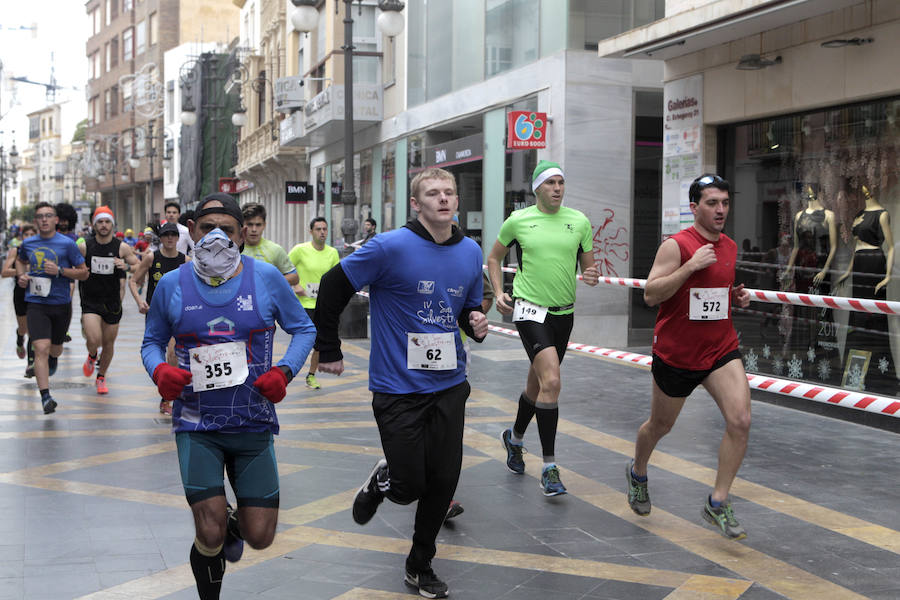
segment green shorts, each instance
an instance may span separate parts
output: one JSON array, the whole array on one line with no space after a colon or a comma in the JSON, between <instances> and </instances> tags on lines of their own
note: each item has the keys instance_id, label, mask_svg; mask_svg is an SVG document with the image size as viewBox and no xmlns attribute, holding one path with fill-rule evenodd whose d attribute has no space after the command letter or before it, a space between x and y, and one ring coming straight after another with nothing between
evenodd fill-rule
<instances>
[{"instance_id":1,"label":"green shorts","mask_svg":"<svg viewBox=\"0 0 900 600\"><path fill-rule=\"evenodd\" d=\"M175 437L185 497L190 505L212 497L225 495L223 472L227 469L239 506L252 506L274 508L279 506L279 480L272 432L234 433L208 432L178 432Z\"/></svg>"}]
</instances>

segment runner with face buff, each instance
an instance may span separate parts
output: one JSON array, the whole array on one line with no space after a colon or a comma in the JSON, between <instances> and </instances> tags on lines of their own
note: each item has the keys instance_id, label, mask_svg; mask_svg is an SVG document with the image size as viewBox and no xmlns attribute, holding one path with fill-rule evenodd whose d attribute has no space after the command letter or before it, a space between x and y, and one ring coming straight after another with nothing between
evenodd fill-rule
<instances>
[{"instance_id":1,"label":"runner with face buff","mask_svg":"<svg viewBox=\"0 0 900 600\"><path fill-rule=\"evenodd\" d=\"M157 285L150 304L142 350L143 362L164 400L174 400L172 419L185 493L194 517L196 537L190 553L190 561L201 600L218 600L226 559L233 562L240 558L244 540L257 550L270 546L274 538L279 506L279 483L272 438L279 430L274 404L284 399L287 384L302 367L315 339L315 329L279 270L268 264L239 254L244 234L243 216L236 202L228 194L216 193L206 197L198 204L196 220L188 223L194 243L194 260L164 275ZM276 321L292 337L284 358L272 367L272 354ZM226 463L238 506L237 519L225 502L224 475ZM167 365L164 351L170 337L175 337L178 367Z\"/></svg>"}]
</instances>

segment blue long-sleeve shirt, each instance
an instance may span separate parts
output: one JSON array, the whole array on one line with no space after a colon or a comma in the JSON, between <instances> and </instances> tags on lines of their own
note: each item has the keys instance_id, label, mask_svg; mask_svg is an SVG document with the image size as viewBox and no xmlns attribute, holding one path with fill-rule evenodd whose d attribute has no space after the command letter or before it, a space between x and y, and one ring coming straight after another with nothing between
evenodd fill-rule
<instances>
[{"instance_id":1,"label":"blue long-sleeve shirt","mask_svg":"<svg viewBox=\"0 0 900 600\"><path fill-rule=\"evenodd\" d=\"M292 337L286 353L276 366L288 366L294 376L303 366L315 340L316 329L281 273L274 266L256 260L254 272L257 297L255 301L260 315L270 327L276 323ZM179 285L179 270L177 269L164 275L157 284L146 320L146 326L141 352L144 366L151 378L155 369L166 360L165 354L168 342L173 335L173 329L182 312L182 291ZM202 298L206 301L221 303L225 299L234 298L240 288L243 272L217 287L208 286L192 270L191 274ZM189 264L183 268L192 268Z\"/></svg>"}]
</instances>

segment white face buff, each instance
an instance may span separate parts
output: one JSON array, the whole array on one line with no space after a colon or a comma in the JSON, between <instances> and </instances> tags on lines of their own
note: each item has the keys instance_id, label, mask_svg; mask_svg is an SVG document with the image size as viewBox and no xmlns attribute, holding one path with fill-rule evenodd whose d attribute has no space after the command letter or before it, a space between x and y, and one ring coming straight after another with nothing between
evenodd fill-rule
<instances>
[{"instance_id":1,"label":"white face buff","mask_svg":"<svg viewBox=\"0 0 900 600\"><path fill-rule=\"evenodd\" d=\"M192 261L193 269L198 276L209 285L214 286L220 285L234 274L240 264L241 259L240 248L219 228L215 228L198 241L194 247L194 256Z\"/></svg>"}]
</instances>

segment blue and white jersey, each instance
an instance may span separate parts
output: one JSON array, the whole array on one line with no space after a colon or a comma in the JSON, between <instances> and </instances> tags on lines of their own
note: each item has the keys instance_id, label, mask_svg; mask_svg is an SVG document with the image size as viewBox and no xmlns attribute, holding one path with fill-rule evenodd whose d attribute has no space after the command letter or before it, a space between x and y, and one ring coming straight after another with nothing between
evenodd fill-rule
<instances>
[{"instance_id":1,"label":"blue and white jersey","mask_svg":"<svg viewBox=\"0 0 900 600\"><path fill-rule=\"evenodd\" d=\"M197 391L191 382L173 404L173 431L278 432L279 428L274 406L252 385L256 378L271 369L276 321L292 338L286 353L277 366L288 366L295 375L302 367L315 340L315 328L282 275L274 266L242 256L243 271L218 287L207 286L194 272L189 262L163 276L157 285L148 313L142 353L145 368L151 376L158 365L165 361L165 350L170 337L175 337L179 367L190 371L195 348L241 341L246 344L246 358L249 374L243 383L230 387Z\"/></svg>"},{"instance_id":2,"label":"blue and white jersey","mask_svg":"<svg viewBox=\"0 0 900 600\"><path fill-rule=\"evenodd\" d=\"M466 354L459 334L457 321L463 309L480 307L483 295L482 270L482 251L475 241L464 237L456 243L438 244L405 227L375 237L340 262L340 266L355 289L369 285L372 340L369 365L369 389L375 392L394 394L429 393L443 390L465 381ZM452 334L457 365L439 370L411 368L408 354L418 342L418 334Z\"/></svg>"},{"instance_id":3,"label":"blue and white jersey","mask_svg":"<svg viewBox=\"0 0 900 600\"><path fill-rule=\"evenodd\" d=\"M26 302L55 305L71 303L70 279L61 275L56 277L47 274L44 267L44 261L49 260L57 264L60 269L76 267L86 262L74 241L57 231L51 238L44 238L39 235L32 236L24 240L18 251L18 259L29 264L28 274L32 277L48 278L50 282L50 290L46 296L33 295L28 288L25 296Z\"/></svg>"}]
</instances>

